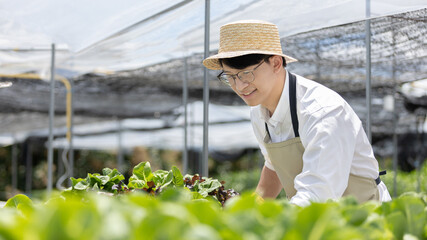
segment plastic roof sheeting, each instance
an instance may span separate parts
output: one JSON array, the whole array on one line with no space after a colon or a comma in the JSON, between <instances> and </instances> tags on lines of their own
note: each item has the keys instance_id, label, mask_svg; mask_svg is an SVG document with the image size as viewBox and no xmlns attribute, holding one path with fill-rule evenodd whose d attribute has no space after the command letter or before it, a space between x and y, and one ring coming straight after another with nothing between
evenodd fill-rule
<instances>
[{"instance_id":1,"label":"plastic roof sheeting","mask_svg":"<svg viewBox=\"0 0 427 240\"><path fill-rule=\"evenodd\" d=\"M116 1L110 0L99 0L87 1L81 0L67 1L45 0L22 0L12 1L0 0L0 73L20 73L30 71L38 71L49 68L51 43L55 43L58 50L56 64L57 68L68 69L69 73L79 74L101 71L133 69L204 51L204 0L168 1L147 0L143 1L131 0ZM219 27L224 23L248 18L266 20L278 25L282 37L325 27L348 23L365 19L365 1L355 0L326 0L322 1L308 0L279 1L275 0L238 0L234 1L214 0L211 4L211 31L210 35L211 51L218 48ZM424 0L399 1L395 0L371 0L371 17L375 17L426 8L427 4Z\"/></svg>"},{"instance_id":2,"label":"plastic roof sheeting","mask_svg":"<svg viewBox=\"0 0 427 240\"><path fill-rule=\"evenodd\" d=\"M284 37L317 29L349 23L366 19L365 1L361 0L345 0L303 1L305 0L292 1L264 0L262 1L251 1L249 4L241 6L231 14L226 14L215 19L211 18L211 48L216 50L219 46L219 34L220 26L229 22L250 18L264 20L275 23L278 27L280 36ZM391 0L370 0L371 4L371 17L377 17L425 8L427 5L426 1L413 1L402 3L401 1ZM203 39L201 28L190 32L183 39L188 42L193 42L197 39ZM199 48L204 45L198 43ZM214 2L211 7L215 9Z\"/></svg>"},{"instance_id":3,"label":"plastic roof sheeting","mask_svg":"<svg viewBox=\"0 0 427 240\"><path fill-rule=\"evenodd\" d=\"M33 47L49 48L51 43L65 44L73 51L77 52L130 26L138 22L164 10L182 1L145 1L131 0L119 1L93 0L89 1L81 0L66 1L62 0L17 0L11 1L1 0L0 11L1 9L2 34L7 33L8 35L1 38L4 42L1 43L2 48L20 48L27 49Z\"/></svg>"},{"instance_id":4,"label":"plastic roof sheeting","mask_svg":"<svg viewBox=\"0 0 427 240\"><path fill-rule=\"evenodd\" d=\"M39 0L30 1L26 0L8 1L0 0L0 50L0 65L3 73L9 74L33 71L41 71L45 68L49 68L51 55L50 51L52 42L56 44L57 51L56 56L57 68L61 67L80 71L81 68L73 63L66 65L67 59L73 59L75 53L132 25L155 14L175 5L178 1L138 1L134 0L118 1L107 1L99 0L89 1L79 0L71 1ZM85 72L92 72L97 71L97 67L87 67Z\"/></svg>"}]
</instances>

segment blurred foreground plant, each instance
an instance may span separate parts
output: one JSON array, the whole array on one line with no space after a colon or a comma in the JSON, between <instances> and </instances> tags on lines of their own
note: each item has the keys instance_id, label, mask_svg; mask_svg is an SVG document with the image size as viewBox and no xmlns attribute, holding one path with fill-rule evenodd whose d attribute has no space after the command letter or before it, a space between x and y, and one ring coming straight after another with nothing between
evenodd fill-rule
<instances>
[{"instance_id":1,"label":"blurred foreground plant","mask_svg":"<svg viewBox=\"0 0 427 240\"><path fill-rule=\"evenodd\" d=\"M368 202L360 205L352 198L344 198L337 202L315 203L303 208L291 204L286 200L268 200L261 202L256 200L256 196L246 193L230 199L223 208L215 199L193 199L192 192L185 188L166 188L162 194L155 196L139 191L114 197L97 194L91 191L82 193L84 198L73 195L64 196L60 195L51 198L46 202L34 203L23 195L18 195L8 201L5 207L0 210L0 239L170 239L314 239L427 239L427 194L406 194L388 203Z\"/></svg>"}]
</instances>

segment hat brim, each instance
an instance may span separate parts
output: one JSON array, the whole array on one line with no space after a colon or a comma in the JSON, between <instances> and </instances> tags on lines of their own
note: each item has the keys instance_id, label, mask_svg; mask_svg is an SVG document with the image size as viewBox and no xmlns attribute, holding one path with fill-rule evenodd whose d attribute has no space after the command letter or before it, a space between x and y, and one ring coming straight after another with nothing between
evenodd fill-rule
<instances>
[{"instance_id":1,"label":"hat brim","mask_svg":"<svg viewBox=\"0 0 427 240\"><path fill-rule=\"evenodd\" d=\"M203 65L207 68L213 70L221 70L222 68L221 63L220 65L219 59L231 58L250 54L259 54L272 55L276 55L284 57L287 63L294 62L298 61L298 60L292 57L288 56L284 54L278 54L277 52L263 51L255 50L257 51L245 51L227 52L219 53L215 55L211 56L207 58L203 61Z\"/></svg>"}]
</instances>

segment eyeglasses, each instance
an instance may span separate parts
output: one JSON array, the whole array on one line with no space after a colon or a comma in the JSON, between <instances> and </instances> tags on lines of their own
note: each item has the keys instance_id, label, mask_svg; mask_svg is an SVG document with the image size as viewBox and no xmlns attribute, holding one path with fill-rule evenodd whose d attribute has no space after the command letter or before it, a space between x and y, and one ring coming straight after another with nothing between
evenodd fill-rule
<instances>
[{"instance_id":1,"label":"eyeglasses","mask_svg":"<svg viewBox=\"0 0 427 240\"><path fill-rule=\"evenodd\" d=\"M265 60L264 58L256 67L251 70L245 70L241 71L236 74L229 74L222 72L217 76L218 79L225 84L229 86L233 86L235 85L236 77L237 76L242 82L247 83L253 82L255 78L253 72L266 61Z\"/></svg>"}]
</instances>

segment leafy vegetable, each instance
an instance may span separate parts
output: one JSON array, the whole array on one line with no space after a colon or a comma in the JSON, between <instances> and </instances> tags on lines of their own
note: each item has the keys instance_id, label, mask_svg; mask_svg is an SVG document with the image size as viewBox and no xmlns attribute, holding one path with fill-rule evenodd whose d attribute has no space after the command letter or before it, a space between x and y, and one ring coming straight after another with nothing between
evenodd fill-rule
<instances>
[{"instance_id":1,"label":"leafy vegetable","mask_svg":"<svg viewBox=\"0 0 427 240\"><path fill-rule=\"evenodd\" d=\"M0 209L0 239L185 239L320 239L427 239L427 195L423 193L407 193L386 203L370 202L360 204L353 198L344 198L336 202L314 203L306 207L300 207L290 204L286 199L258 201L257 196L248 191L240 195L230 189L225 191L224 182L196 175L182 175L178 168L173 167L170 171L160 170L153 172L149 163L142 163L134 168L133 174L126 185L123 175L115 169L105 168L101 173L88 174L85 179L72 179L72 187L60 195L48 199L45 203L34 202L24 195L18 195L8 200L5 206Z\"/></svg>"},{"instance_id":2,"label":"leafy vegetable","mask_svg":"<svg viewBox=\"0 0 427 240\"><path fill-rule=\"evenodd\" d=\"M72 186L70 190L82 191L87 190L93 190L98 191L100 190L108 192L115 192L124 190L122 189L113 188L114 185L119 184L123 179L124 181L124 176L115 169L103 168L102 175L98 173L93 174L89 173L85 179L80 178L78 179L71 177Z\"/></svg>"},{"instance_id":3,"label":"leafy vegetable","mask_svg":"<svg viewBox=\"0 0 427 240\"><path fill-rule=\"evenodd\" d=\"M167 187L156 197L137 191L117 197L96 194L96 191L77 191L84 196L84 201L78 197L56 197L44 203L34 202L23 196L16 196L8 201L8 207L0 208L0 239L108 239L231 239L294 239L298 240L307 239L426 239L427 212L426 194L406 194L387 203L368 202L360 205L353 198L346 198L336 202L314 203L306 207L299 207L291 204L286 200L267 200L260 202L250 192L231 198L222 208L217 202L207 200L213 197L194 200L193 195L200 194L185 187ZM202 183L212 187L215 181L204 180L197 176L187 176L192 178L183 182L193 181L196 185ZM34 207L32 211L21 211L20 207L29 204ZM162 173L165 177L169 174Z\"/></svg>"},{"instance_id":4,"label":"leafy vegetable","mask_svg":"<svg viewBox=\"0 0 427 240\"><path fill-rule=\"evenodd\" d=\"M4 207L13 207L17 208L19 205L23 205L32 206L32 200L25 195L21 194L18 194L13 197L9 199L8 200L6 203Z\"/></svg>"},{"instance_id":5,"label":"leafy vegetable","mask_svg":"<svg viewBox=\"0 0 427 240\"><path fill-rule=\"evenodd\" d=\"M185 188L193 192L192 195L194 199L214 198L223 205L228 199L239 194L232 189L225 190L222 183L215 179L202 177L198 175L187 175L184 177L178 168L174 166L170 171L160 170L153 172L149 162L142 162L134 167L132 176L128 179L128 185L124 184L124 176L115 169L104 168L101 175L97 173L91 174L90 172L85 179L77 179L71 178L72 187L66 191L98 191L116 194L122 194L137 191L142 191L152 195L157 195L167 188Z\"/></svg>"}]
</instances>

